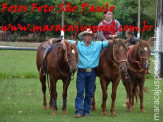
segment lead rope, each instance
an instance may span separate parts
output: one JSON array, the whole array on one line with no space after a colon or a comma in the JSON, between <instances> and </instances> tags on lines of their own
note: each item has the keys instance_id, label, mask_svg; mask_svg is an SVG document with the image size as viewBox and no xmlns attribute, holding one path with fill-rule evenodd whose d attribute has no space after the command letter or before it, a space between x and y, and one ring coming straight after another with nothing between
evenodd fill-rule
<instances>
[{"instance_id":1,"label":"lead rope","mask_svg":"<svg viewBox=\"0 0 163 122\"><path fill-rule=\"evenodd\" d=\"M69 77L68 73L67 75L62 72L59 66L58 61L58 57L59 55L60 45L57 53L57 66L62 75L67 76L65 77Z\"/></svg>"}]
</instances>

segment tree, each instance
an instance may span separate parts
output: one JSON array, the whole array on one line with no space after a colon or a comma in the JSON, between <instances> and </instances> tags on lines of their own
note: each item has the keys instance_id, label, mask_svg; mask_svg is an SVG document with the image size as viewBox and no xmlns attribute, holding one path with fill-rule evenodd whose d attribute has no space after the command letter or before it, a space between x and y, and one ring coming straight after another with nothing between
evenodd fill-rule
<instances>
[{"instance_id":1,"label":"tree","mask_svg":"<svg viewBox=\"0 0 163 122\"><path fill-rule=\"evenodd\" d=\"M115 5L114 16L114 18L118 19L120 21L121 25L130 25L137 26L137 13L138 5L137 0L124 0L118 1L120 0L116 0L112 3ZM142 23L145 19L147 21L146 25L155 25L155 14L149 14L155 10L156 6L155 7L156 1L154 0L152 0L152 3L151 0L141 0L141 21ZM149 32L150 31L145 31L144 34L144 38L148 38L149 36L153 36L154 34L154 28L151 28L153 29ZM143 25L141 22L141 29ZM143 11L147 10L146 11L146 12ZM148 13L147 11L148 8ZM123 36L124 38L124 35Z\"/></svg>"}]
</instances>

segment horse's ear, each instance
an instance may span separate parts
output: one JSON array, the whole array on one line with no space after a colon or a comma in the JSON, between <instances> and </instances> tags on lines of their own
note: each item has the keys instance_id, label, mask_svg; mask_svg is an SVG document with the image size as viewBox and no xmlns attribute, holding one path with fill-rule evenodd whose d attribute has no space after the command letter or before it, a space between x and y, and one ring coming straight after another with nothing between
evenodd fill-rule
<instances>
[{"instance_id":1,"label":"horse's ear","mask_svg":"<svg viewBox=\"0 0 163 122\"><path fill-rule=\"evenodd\" d=\"M138 42L141 44L143 41L139 38L138 37Z\"/></svg>"},{"instance_id":2,"label":"horse's ear","mask_svg":"<svg viewBox=\"0 0 163 122\"><path fill-rule=\"evenodd\" d=\"M150 37L148 41L149 45L151 43L152 39L152 37Z\"/></svg>"},{"instance_id":3,"label":"horse's ear","mask_svg":"<svg viewBox=\"0 0 163 122\"><path fill-rule=\"evenodd\" d=\"M75 45L79 44L78 43L78 40L77 39Z\"/></svg>"}]
</instances>

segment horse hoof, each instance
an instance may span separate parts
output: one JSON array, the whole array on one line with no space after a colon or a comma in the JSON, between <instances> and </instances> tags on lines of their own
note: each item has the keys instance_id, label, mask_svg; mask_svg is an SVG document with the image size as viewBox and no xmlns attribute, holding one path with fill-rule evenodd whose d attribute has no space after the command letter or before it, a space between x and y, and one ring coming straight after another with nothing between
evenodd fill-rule
<instances>
[{"instance_id":1,"label":"horse hoof","mask_svg":"<svg viewBox=\"0 0 163 122\"><path fill-rule=\"evenodd\" d=\"M127 109L127 112L131 112L132 111Z\"/></svg>"},{"instance_id":2,"label":"horse hoof","mask_svg":"<svg viewBox=\"0 0 163 122\"><path fill-rule=\"evenodd\" d=\"M103 114L103 116L106 116L107 115L107 111L104 111Z\"/></svg>"},{"instance_id":3,"label":"horse hoof","mask_svg":"<svg viewBox=\"0 0 163 122\"><path fill-rule=\"evenodd\" d=\"M66 115L67 114L66 110L63 110L63 115Z\"/></svg>"},{"instance_id":4,"label":"horse hoof","mask_svg":"<svg viewBox=\"0 0 163 122\"><path fill-rule=\"evenodd\" d=\"M140 111L143 113L146 111L143 109Z\"/></svg>"},{"instance_id":5,"label":"horse hoof","mask_svg":"<svg viewBox=\"0 0 163 122\"><path fill-rule=\"evenodd\" d=\"M46 104L45 106L44 104L43 109L46 110L47 108Z\"/></svg>"},{"instance_id":6,"label":"horse hoof","mask_svg":"<svg viewBox=\"0 0 163 122\"><path fill-rule=\"evenodd\" d=\"M134 108L134 105L131 105L131 108Z\"/></svg>"},{"instance_id":7,"label":"horse hoof","mask_svg":"<svg viewBox=\"0 0 163 122\"><path fill-rule=\"evenodd\" d=\"M129 104L130 103L126 102L126 106L129 106Z\"/></svg>"},{"instance_id":8,"label":"horse hoof","mask_svg":"<svg viewBox=\"0 0 163 122\"><path fill-rule=\"evenodd\" d=\"M67 113L65 107L63 110L63 115L66 115Z\"/></svg>"},{"instance_id":9,"label":"horse hoof","mask_svg":"<svg viewBox=\"0 0 163 122\"><path fill-rule=\"evenodd\" d=\"M57 112L53 112L53 115L57 115Z\"/></svg>"},{"instance_id":10,"label":"horse hoof","mask_svg":"<svg viewBox=\"0 0 163 122\"><path fill-rule=\"evenodd\" d=\"M93 107L92 106L91 111L95 111L96 109L97 108Z\"/></svg>"},{"instance_id":11,"label":"horse hoof","mask_svg":"<svg viewBox=\"0 0 163 122\"><path fill-rule=\"evenodd\" d=\"M110 114L112 115L110 116L116 116L115 112L114 112Z\"/></svg>"},{"instance_id":12,"label":"horse hoof","mask_svg":"<svg viewBox=\"0 0 163 122\"><path fill-rule=\"evenodd\" d=\"M53 111L53 115L57 115L57 110L55 108Z\"/></svg>"},{"instance_id":13,"label":"horse hoof","mask_svg":"<svg viewBox=\"0 0 163 122\"><path fill-rule=\"evenodd\" d=\"M52 106L50 104L49 109L52 109L54 107Z\"/></svg>"}]
</instances>

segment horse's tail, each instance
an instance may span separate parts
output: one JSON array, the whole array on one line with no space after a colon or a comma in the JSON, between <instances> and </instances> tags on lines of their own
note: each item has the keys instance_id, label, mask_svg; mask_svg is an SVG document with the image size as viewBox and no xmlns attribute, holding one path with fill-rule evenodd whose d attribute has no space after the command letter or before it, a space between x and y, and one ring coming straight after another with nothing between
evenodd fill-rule
<instances>
[{"instance_id":1,"label":"horse's tail","mask_svg":"<svg viewBox=\"0 0 163 122\"><path fill-rule=\"evenodd\" d=\"M49 95L51 92L50 85L49 81L50 83L49 78L49 76L47 72L46 75L46 81L48 85Z\"/></svg>"},{"instance_id":2,"label":"horse's tail","mask_svg":"<svg viewBox=\"0 0 163 122\"><path fill-rule=\"evenodd\" d=\"M134 95L136 100L136 104L137 103L140 90L139 90L137 86L134 92ZM148 94L152 94L149 92L149 88L145 87L143 87L143 92L147 93Z\"/></svg>"}]
</instances>

